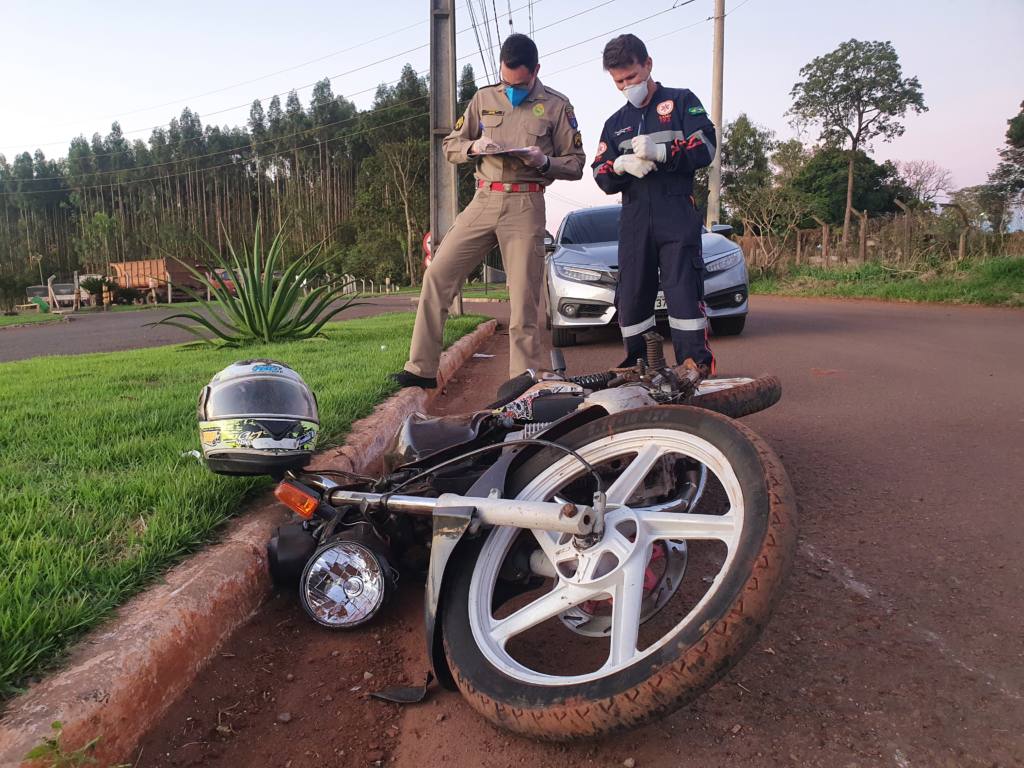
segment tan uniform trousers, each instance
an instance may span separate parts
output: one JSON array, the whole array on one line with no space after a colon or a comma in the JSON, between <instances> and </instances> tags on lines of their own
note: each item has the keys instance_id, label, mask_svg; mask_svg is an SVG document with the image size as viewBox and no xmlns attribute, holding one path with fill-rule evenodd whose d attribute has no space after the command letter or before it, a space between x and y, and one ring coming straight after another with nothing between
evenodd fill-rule
<instances>
[{"instance_id":1,"label":"tan uniform trousers","mask_svg":"<svg viewBox=\"0 0 1024 768\"><path fill-rule=\"evenodd\" d=\"M449 308L462 283L481 262L497 242L500 247L505 269L510 300L510 377L520 374L528 368L544 367L538 324L539 308L543 283L545 215L543 192L509 192L478 189L472 201L457 217L453 226L445 236L424 276L410 352L405 370L423 377L436 377L443 341L443 330Z\"/></svg>"}]
</instances>

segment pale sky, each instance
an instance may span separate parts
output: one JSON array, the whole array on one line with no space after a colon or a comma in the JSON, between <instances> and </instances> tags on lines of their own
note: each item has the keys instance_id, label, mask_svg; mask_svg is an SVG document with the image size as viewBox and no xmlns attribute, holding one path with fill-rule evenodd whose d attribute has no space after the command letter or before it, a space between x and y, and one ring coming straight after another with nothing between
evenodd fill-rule
<instances>
[{"instance_id":1,"label":"pale sky","mask_svg":"<svg viewBox=\"0 0 1024 768\"><path fill-rule=\"evenodd\" d=\"M251 101L295 88L306 105L314 82L329 75L335 91L368 108L376 85L396 79L404 62L427 72L428 0L389 0L385 2L208 2L143 3L122 0L26 2L0 0L0 148L10 161L18 152L40 148L50 157L65 157L69 140L78 134L106 133L116 118L130 139L148 137L153 125L165 124L187 104L207 123L241 125L246 121ZM905 135L891 144L876 143L871 154L877 159L932 160L951 170L957 187L981 183L996 163L1009 118L1016 114L1024 95L1024 0L862 0L855 4L831 0L726 0L724 115L727 121L744 112L785 140L795 135L785 115L800 67L849 38L892 41L906 74L919 77L929 112L907 118ZM541 81L568 95L575 106L590 162L605 118L624 102L599 63L604 42L624 30L644 38L654 60L654 77L670 87L690 87L711 110L712 0L699 0L670 11L674 0L533 0L533 21L541 58ZM556 182L548 199L548 227L553 231L568 209L608 202L587 173L580 182ZM482 85L484 72L464 0L457 0L458 55L473 64ZM502 15L511 9L515 32L531 32L527 0L493 0ZM489 25L495 42L510 32L507 16Z\"/></svg>"}]
</instances>

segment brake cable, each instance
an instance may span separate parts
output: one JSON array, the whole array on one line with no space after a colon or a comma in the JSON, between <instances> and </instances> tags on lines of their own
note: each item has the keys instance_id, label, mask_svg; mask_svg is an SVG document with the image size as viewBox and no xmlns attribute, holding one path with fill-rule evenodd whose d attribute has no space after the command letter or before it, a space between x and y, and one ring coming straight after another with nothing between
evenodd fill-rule
<instances>
[{"instance_id":1,"label":"brake cable","mask_svg":"<svg viewBox=\"0 0 1024 768\"><path fill-rule=\"evenodd\" d=\"M386 508L388 498L415 481L431 475L450 465L460 462L477 455L515 445L539 445L560 450L574 458L594 477L598 492L603 492L602 481L595 468L588 462L575 450L551 441L534 438L526 438L505 441L481 447L452 458L402 481L398 485L382 495L381 501Z\"/></svg>"}]
</instances>

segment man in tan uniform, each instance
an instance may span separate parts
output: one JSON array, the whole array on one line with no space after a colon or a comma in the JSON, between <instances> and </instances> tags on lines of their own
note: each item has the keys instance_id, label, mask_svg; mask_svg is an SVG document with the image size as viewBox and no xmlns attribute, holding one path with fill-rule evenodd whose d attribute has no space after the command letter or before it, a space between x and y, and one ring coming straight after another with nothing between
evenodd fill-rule
<instances>
[{"instance_id":1,"label":"man in tan uniform","mask_svg":"<svg viewBox=\"0 0 1024 768\"><path fill-rule=\"evenodd\" d=\"M537 48L529 37L515 33L504 42L500 56L501 83L479 89L443 144L447 159L453 163L476 162L477 193L445 236L424 276L408 363L403 370L390 376L402 386L437 387L436 374L443 341L443 329L450 305L463 281L482 261L496 242L500 246L510 294L510 377L543 364L538 324L539 305L543 281L545 219L544 188L556 179L580 180L586 158L573 109L566 96L543 86L537 77L539 69Z\"/></svg>"}]
</instances>

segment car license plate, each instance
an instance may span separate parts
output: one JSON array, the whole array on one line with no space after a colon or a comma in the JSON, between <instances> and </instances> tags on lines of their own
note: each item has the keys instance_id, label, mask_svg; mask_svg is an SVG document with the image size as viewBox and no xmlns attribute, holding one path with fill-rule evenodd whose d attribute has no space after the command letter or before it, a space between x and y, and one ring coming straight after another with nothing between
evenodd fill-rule
<instances>
[{"instance_id":1,"label":"car license plate","mask_svg":"<svg viewBox=\"0 0 1024 768\"><path fill-rule=\"evenodd\" d=\"M662 311L667 310L667 304L664 293L663 291L659 291L656 297L654 308L655 311Z\"/></svg>"}]
</instances>

